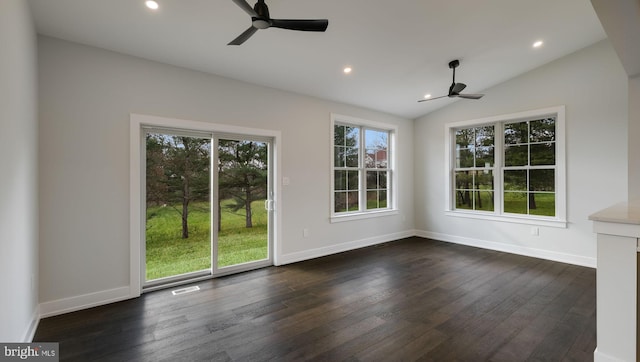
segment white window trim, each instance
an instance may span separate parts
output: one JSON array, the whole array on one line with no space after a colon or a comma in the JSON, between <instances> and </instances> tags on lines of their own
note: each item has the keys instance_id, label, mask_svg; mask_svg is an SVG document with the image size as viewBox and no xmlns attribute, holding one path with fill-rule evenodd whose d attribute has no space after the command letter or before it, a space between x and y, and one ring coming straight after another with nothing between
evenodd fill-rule
<instances>
[{"instance_id":1,"label":"white window trim","mask_svg":"<svg viewBox=\"0 0 640 362\"><path fill-rule=\"evenodd\" d=\"M565 105L489 117L445 124L445 203L445 215L458 217L544 226L563 228L567 227L566 217L567 213L566 204L567 197L566 182L566 141L565 118ZM545 116L556 116L556 217L508 214L500 213L502 209L502 181L494 183L494 190L496 197L495 204L499 205L494 212L484 211L455 210L452 191L454 187L453 170L453 162L454 158L452 146L455 141L453 131L454 129L523 120L535 119ZM496 150L495 155L494 177L502 179L502 171L503 133L496 132L495 142Z\"/></svg>"},{"instance_id":2,"label":"white window trim","mask_svg":"<svg viewBox=\"0 0 640 362\"><path fill-rule=\"evenodd\" d=\"M330 200L330 223L342 222L394 215L398 214L397 200L398 200L397 190L398 178L396 137L397 137L398 126L396 125L378 122L342 115L331 113L330 132L331 147L330 148L330 189L331 193ZM391 178L387 180L388 190L388 194L390 198L390 202L387 209L383 209L363 210L355 212L341 213L335 213L335 195L334 164L335 157L333 141L334 139L334 127L336 123L339 124L346 124L381 130L385 131L389 131L389 150L390 156L388 160L389 164L388 168L391 172Z\"/></svg>"}]
</instances>

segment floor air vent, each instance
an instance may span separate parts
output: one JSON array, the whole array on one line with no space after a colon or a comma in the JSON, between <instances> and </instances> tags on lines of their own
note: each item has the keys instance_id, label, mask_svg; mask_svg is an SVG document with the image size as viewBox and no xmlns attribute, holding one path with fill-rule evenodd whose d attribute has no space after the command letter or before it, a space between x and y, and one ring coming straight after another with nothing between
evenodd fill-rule
<instances>
[{"instance_id":1,"label":"floor air vent","mask_svg":"<svg viewBox=\"0 0 640 362\"><path fill-rule=\"evenodd\" d=\"M197 286L192 286L188 287L174 290L173 289L172 294L175 296L193 292L199 291L201 289Z\"/></svg>"}]
</instances>

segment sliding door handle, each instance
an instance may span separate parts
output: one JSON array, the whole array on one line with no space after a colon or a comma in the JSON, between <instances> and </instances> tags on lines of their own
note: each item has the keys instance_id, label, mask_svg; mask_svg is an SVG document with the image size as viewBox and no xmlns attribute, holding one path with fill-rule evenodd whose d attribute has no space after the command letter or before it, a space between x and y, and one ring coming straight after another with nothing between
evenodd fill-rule
<instances>
[{"instance_id":1,"label":"sliding door handle","mask_svg":"<svg viewBox=\"0 0 640 362\"><path fill-rule=\"evenodd\" d=\"M265 210L269 211L273 211L274 209L274 201L272 200L265 200L265 205L264 203Z\"/></svg>"}]
</instances>

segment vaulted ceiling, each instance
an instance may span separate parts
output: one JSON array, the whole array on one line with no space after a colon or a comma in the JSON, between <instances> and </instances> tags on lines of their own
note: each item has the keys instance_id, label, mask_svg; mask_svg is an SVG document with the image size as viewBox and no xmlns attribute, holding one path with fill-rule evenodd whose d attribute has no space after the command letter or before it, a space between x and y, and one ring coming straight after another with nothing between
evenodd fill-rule
<instances>
[{"instance_id":1,"label":"vaulted ceiling","mask_svg":"<svg viewBox=\"0 0 640 362\"><path fill-rule=\"evenodd\" d=\"M242 46L228 46L229 42L250 26L250 17L230 0L157 0L160 9L154 11L145 7L144 0L29 0L38 32L50 36L265 86L360 106L412 119L455 101L447 98L418 103L427 93L436 96L445 95L451 82L451 72L447 65L450 60L460 59L461 64L456 73L456 81L468 84L465 92L476 93L606 38L590 1L585 0L327 0L266 0L272 18L329 18L328 30L323 33L299 32L273 28L259 31ZM536 49L531 45L539 39L545 43ZM342 72L347 65L354 70L348 75Z\"/></svg>"}]
</instances>

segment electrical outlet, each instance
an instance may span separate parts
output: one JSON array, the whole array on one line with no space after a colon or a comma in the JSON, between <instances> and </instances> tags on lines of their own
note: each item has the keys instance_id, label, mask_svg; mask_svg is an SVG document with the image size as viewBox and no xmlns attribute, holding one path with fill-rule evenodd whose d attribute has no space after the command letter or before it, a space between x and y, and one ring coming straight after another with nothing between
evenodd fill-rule
<instances>
[{"instance_id":1,"label":"electrical outlet","mask_svg":"<svg viewBox=\"0 0 640 362\"><path fill-rule=\"evenodd\" d=\"M303 231L303 237L308 238L310 235L310 230L308 228L304 228Z\"/></svg>"},{"instance_id":2,"label":"electrical outlet","mask_svg":"<svg viewBox=\"0 0 640 362\"><path fill-rule=\"evenodd\" d=\"M539 228L537 227L532 227L530 232L531 232L532 237L533 236L539 236Z\"/></svg>"}]
</instances>

